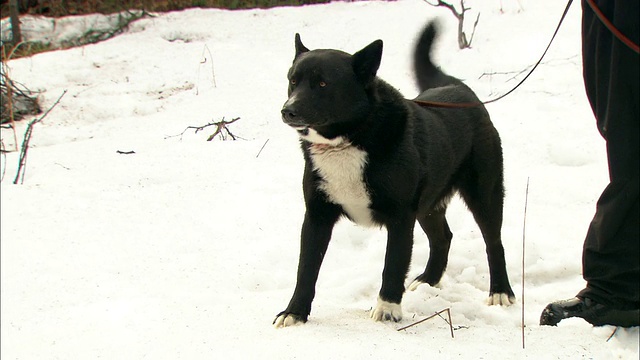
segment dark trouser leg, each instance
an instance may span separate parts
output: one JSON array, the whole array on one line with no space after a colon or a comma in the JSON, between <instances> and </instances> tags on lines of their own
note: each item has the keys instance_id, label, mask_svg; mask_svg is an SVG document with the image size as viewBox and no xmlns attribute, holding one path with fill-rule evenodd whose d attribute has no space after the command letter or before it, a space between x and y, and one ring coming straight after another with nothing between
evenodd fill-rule
<instances>
[{"instance_id":1,"label":"dark trouser leg","mask_svg":"<svg viewBox=\"0 0 640 360\"><path fill-rule=\"evenodd\" d=\"M598 203L596 214L589 228L584 246L583 257L583 275L587 283L587 288L579 293L579 296L591 298L599 303L622 309L639 307L639 248L639 224L638 177L635 182L631 181L624 183L610 183L603 193Z\"/></svg>"},{"instance_id":2,"label":"dark trouser leg","mask_svg":"<svg viewBox=\"0 0 640 360\"><path fill-rule=\"evenodd\" d=\"M599 199L595 215L591 223L585 240L583 256L583 275L587 283L587 288L580 292L578 296L590 298L602 304L621 309L639 307L640 303L640 229L638 208L639 180L639 126L640 114L638 110L639 82L639 57L621 42L595 17L589 6L583 3L583 60L585 87L601 133L607 142L607 152L609 164L610 182ZM638 0L623 1L598 1L601 10L617 28L633 41L638 42Z\"/></svg>"},{"instance_id":3,"label":"dark trouser leg","mask_svg":"<svg viewBox=\"0 0 640 360\"><path fill-rule=\"evenodd\" d=\"M597 120L598 129L607 142L607 148L610 182L599 199L595 215L588 230L583 249L583 276L588 286L574 298L549 304L541 314L540 325L555 325L565 318L580 317L594 325L613 325L627 327L640 325L639 292L640 274L638 194L639 184L638 169L639 139L639 57L608 30L583 0L583 21L582 26L584 82L588 98ZM639 37L639 24L638 20L639 0L612 1L608 0L596 0L597 6L616 28L637 44Z\"/></svg>"}]
</instances>

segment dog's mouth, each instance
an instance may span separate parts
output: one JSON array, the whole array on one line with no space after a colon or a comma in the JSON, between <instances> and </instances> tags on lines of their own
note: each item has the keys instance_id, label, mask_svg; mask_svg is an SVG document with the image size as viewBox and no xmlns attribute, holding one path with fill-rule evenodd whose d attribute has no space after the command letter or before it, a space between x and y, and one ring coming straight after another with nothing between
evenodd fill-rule
<instances>
[{"instance_id":1,"label":"dog's mouth","mask_svg":"<svg viewBox=\"0 0 640 360\"><path fill-rule=\"evenodd\" d=\"M308 136L309 134L309 127L307 126L291 126L298 132L299 136Z\"/></svg>"},{"instance_id":2,"label":"dog's mouth","mask_svg":"<svg viewBox=\"0 0 640 360\"><path fill-rule=\"evenodd\" d=\"M319 133L318 130L307 125L291 126L297 131L300 138L310 143L312 148L323 151L327 149L342 148L346 146L350 145L350 143L345 137L341 136L334 137L332 138L328 138Z\"/></svg>"}]
</instances>

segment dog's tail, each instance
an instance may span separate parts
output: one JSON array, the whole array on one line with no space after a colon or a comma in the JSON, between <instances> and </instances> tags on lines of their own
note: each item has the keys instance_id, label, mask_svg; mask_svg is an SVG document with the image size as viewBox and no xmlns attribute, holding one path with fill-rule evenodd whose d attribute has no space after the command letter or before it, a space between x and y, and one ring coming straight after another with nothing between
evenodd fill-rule
<instances>
[{"instance_id":1,"label":"dog's tail","mask_svg":"<svg viewBox=\"0 0 640 360\"><path fill-rule=\"evenodd\" d=\"M415 47L414 58L414 69L418 86L421 92L429 89L458 83L458 80L446 74L436 66L431 59L431 49L438 32L438 22L434 20L429 22L425 27L419 37Z\"/></svg>"}]
</instances>

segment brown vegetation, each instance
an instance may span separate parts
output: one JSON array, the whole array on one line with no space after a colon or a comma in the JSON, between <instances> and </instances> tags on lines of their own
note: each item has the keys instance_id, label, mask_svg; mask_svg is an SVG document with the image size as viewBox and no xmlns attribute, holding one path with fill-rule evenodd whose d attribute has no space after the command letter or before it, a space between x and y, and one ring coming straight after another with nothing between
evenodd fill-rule
<instances>
[{"instance_id":1,"label":"brown vegetation","mask_svg":"<svg viewBox=\"0 0 640 360\"><path fill-rule=\"evenodd\" d=\"M281 6L294 6L308 4L327 3L332 0L18 0L21 14L37 14L55 17L93 13L109 14L127 10L136 9L145 10L149 12L165 12L197 7L206 8L240 9L255 8L267 8ZM9 14L8 0L1 0L0 5L0 11L4 14Z\"/></svg>"}]
</instances>

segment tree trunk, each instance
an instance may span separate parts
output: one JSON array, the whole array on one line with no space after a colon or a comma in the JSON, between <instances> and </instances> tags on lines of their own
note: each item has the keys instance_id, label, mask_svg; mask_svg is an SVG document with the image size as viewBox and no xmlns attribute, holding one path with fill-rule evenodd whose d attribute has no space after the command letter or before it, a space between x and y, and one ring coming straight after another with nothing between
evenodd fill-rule
<instances>
[{"instance_id":1,"label":"tree trunk","mask_svg":"<svg viewBox=\"0 0 640 360\"><path fill-rule=\"evenodd\" d=\"M12 42L14 46L22 42L20 27L18 0L9 0L10 14L10 19L12 35Z\"/></svg>"}]
</instances>

